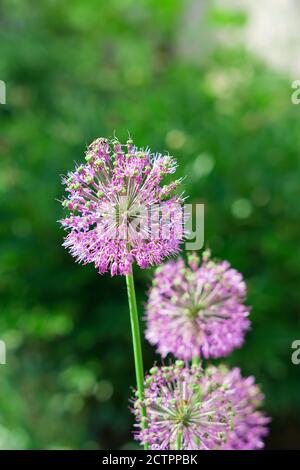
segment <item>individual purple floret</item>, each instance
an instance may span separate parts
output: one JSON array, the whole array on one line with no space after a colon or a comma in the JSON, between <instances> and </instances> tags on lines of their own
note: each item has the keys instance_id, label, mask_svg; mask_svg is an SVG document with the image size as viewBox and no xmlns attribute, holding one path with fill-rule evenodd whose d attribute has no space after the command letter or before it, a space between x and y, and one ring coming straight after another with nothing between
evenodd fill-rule
<instances>
[{"instance_id":1,"label":"individual purple floret","mask_svg":"<svg viewBox=\"0 0 300 470\"><path fill-rule=\"evenodd\" d=\"M144 400L135 399L133 410L136 417L136 427L135 438L143 444L148 444L151 449L173 450L202 449L217 449L227 440L231 427L233 414L231 402L229 398L231 393L226 387L218 384L213 374L204 373L200 366L189 368L184 366L183 361L177 361L174 365L159 368L154 366L150 371L150 375L145 377L145 387ZM146 406L147 418L142 418L142 406Z\"/></svg>"},{"instance_id":2,"label":"individual purple floret","mask_svg":"<svg viewBox=\"0 0 300 470\"><path fill-rule=\"evenodd\" d=\"M159 353L164 357L170 352L177 358L187 360L200 356L217 358L228 355L233 349L242 345L245 333L251 323L247 319L250 309L243 304L246 294L246 286L241 274L230 266L227 261L215 262L210 259L209 252L204 252L201 266L199 266L199 258L195 255L190 256L188 266L184 266L184 260L170 261L156 269L146 309L146 317L147 323L146 336L150 343L156 346Z\"/></svg>"},{"instance_id":3,"label":"individual purple floret","mask_svg":"<svg viewBox=\"0 0 300 470\"><path fill-rule=\"evenodd\" d=\"M86 154L86 163L78 166L62 180L69 195L62 203L71 213L60 222L69 232L65 239L64 245L77 260L85 264L93 262L101 274L109 270L111 275L120 274L124 275L128 274L134 261L142 268L161 263L164 257L178 253L180 244L183 238L183 214L181 208L182 198L173 194L181 180L176 180L166 185L162 183L164 176L175 173L176 161L168 155L151 154L149 150L137 149L130 139L126 145L121 145L117 140L111 141L100 137L89 145Z\"/></svg>"},{"instance_id":4,"label":"individual purple floret","mask_svg":"<svg viewBox=\"0 0 300 470\"><path fill-rule=\"evenodd\" d=\"M267 432L266 424L270 421L261 413L255 409L260 405L263 396L251 377L245 379L241 377L239 369L234 369L230 371L224 367L210 367L203 371L200 366L185 367L183 361L177 361L174 365L159 368L155 367L150 370L150 374L145 378L145 397L143 401L136 399L134 403L133 411L136 417L136 425L135 438L143 444L147 443L151 449L174 450L178 449L187 450L193 450L260 449L263 445L262 438ZM147 406L147 418L142 418L141 405Z\"/></svg>"}]
</instances>

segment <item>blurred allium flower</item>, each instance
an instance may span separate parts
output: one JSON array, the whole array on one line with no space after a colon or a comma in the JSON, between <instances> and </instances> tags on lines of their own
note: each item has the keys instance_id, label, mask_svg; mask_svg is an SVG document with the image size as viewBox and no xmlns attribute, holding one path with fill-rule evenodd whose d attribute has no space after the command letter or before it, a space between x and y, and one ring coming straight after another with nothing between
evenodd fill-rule
<instances>
[{"instance_id":1,"label":"blurred allium flower","mask_svg":"<svg viewBox=\"0 0 300 470\"><path fill-rule=\"evenodd\" d=\"M241 274L230 266L228 262L224 261L218 263L209 259L209 252L204 252L202 266L198 267L199 259L195 254L189 258L189 266L186 267L183 260L171 261L162 266L158 267L155 273L146 311L147 328L146 336L150 343L157 346L158 352L164 357L170 352L180 359L188 360L202 355L207 358L225 356L243 343L244 335L250 324L248 319L249 309L243 304L246 293L246 287Z\"/></svg>"},{"instance_id":2,"label":"blurred allium flower","mask_svg":"<svg viewBox=\"0 0 300 470\"><path fill-rule=\"evenodd\" d=\"M100 137L89 145L86 155L86 163L78 166L63 181L69 196L63 201L63 205L70 210L69 216L60 221L64 228L70 231L65 240L64 245L79 262L94 263L101 274L110 269L111 275L128 274L134 261L143 268L160 263L164 257L178 252L183 236L183 221L180 196L172 195L180 184L180 180L176 180L166 185L161 185L165 175L174 173L176 166L174 159L167 155L151 154L149 150L137 149L129 139L126 145L121 145L117 140L109 141Z\"/></svg>"},{"instance_id":3,"label":"blurred allium flower","mask_svg":"<svg viewBox=\"0 0 300 470\"><path fill-rule=\"evenodd\" d=\"M148 443L151 449L215 450L222 449L257 449L263 446L261 439L267 432L266 425L269 420L260 412L256 411L256 406L260 404L262 396L252 377L245 379L241 378L239 369L234 369L230 371L223 367L210 367L203 372L200 366L188 368L180 360L173 365L166 367L154 367L145 380L145 398L142 403L138 398L134 402L133 411L136 417L136 427L135 438L142 443ZM142 429L141 404L147 405L146 428Z\"/></svg>"},{"instance_id":4,"label":"blurred allium flower","mask_svg":"<svg viewBox=\"0 0 300 470\"><path fill-rule=\"evenodd\" d=\"M220 367L220 383L235 391L231 396L232 405L234 410L233 423L233 427L228 437L227 442L222 445L222 449L235 450L252 450L264 448L262 438L269 432L266 425L270 422L270 418L266 417L262 412L257 409L263 401L264 397L259 388L255 383L254 377L243 378L240 373L240 369L236 368L229 371L224 367Z\"/></svg>"},{"instance_id":5,"label":"blurred allium flower","mask_svg":"<svg viewBox=\"0 0 300 470\"><path fill-rule=\"evenodd\" d=\"M217 449L227 440L231 427L233 414L230 399L231 390L227 391L227 387L219 384L215 379L214 373L207 373L202 371L200 366L191 368L185 367L183 361L177 361L174 365L159 368L155 367L150 370L150 374L145 379L145 392L143 401L135 400L133 410L137 419L135 438L142 443L148 443L151 449L184 449ZM146 428L142 429L141 405L144 404L147 408Z\"/></svg>"}]
</instances>

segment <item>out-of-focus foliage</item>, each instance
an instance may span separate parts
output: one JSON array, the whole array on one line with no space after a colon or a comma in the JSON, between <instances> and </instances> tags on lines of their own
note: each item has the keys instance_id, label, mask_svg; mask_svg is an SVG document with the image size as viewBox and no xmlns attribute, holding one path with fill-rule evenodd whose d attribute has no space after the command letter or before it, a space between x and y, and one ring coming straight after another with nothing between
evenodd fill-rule
<instances>
[{"instance_id":1,"label":"out-of-focus foliage","mask_svg":"<svg viewBox=\"0 0 300 470\"><path fill-rule=\"evenodd\" d=\"M0 367L0 448L121 448L133 446L128 401L134 373L124 279L98 275L93 267L77 266L61 246L63 233L56 221L62 216L58 200L61 195L60 176L81 159L87 143L99 135L112 136L115 130L120 139L126 138L129 130L138 145L149 145L155 151L169 151L179 158L179 173L186 175L185 188L191 200L205 203L206 242L216 256L226 258L245 274L248 283L253 325L243 349L233 354L229 363L241 366L244 373L256 375L266 394L266 406L273 419L269 446L290 447L299 445L299 430L296 425L300 415L299 368L291 364L291 342L299 337L300 271L299 228L300 132L300 109L290 103L290 81L273 72L240 49L218 50L200 66L189 64L176 51L176 40L184 2L169 0L161 2L155 0L65 1L1 0L0 5L0 78L7 83L7 106L0 106L0 191L1 225L0 278L0 337L7 343L7 365ZM141 308L150 280L150 272L137 273L137 286ZM145 343L145 365L149 369L155 357L152 348Z\"/></svg>"}]
</instances>

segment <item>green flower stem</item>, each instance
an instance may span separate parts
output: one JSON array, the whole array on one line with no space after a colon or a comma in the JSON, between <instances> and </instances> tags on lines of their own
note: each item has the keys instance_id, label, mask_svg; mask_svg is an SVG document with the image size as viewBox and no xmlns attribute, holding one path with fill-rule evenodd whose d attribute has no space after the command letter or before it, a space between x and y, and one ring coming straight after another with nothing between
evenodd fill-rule
<instances>
[{"instance_id":1,"label":"green flower stem","mask_svg":"<svg viewBox=\"0 0 300 470\"><path fill-rule=\"evenodd\" d=\"M195 356L196 357L193 357L192 361L192 365L195 366L199 365L200 363L200 358Z\"/></svg>"},{"instance_id":2,"label":"green flower stem","mask_svg":"<svg viewBox=\"0 0 300 470\"><path fill-rule=\"evenodd\" d=\"M176 438L176 443L175 450L181 450L182 440L182 432L178 432Z\"/></svg>"},{"instance_id":3,"label":"green flower stem","mask_svg":"<svg viewBox=\"0 0 300 470\"><path fill-rule=\"evenodd\" d=\"M137 306L133 274L132 269L130 274L126 275L126 279L128 298L130 314L130 319L131 325L134 356L136 378L138 395L139 399L142 400L144 395L144 375L142 353L140 332ZM146 418L146 408L142 406L142 418ZM145 444L143 449L147 450L149 445ZM142 423L143 427L146 425Z\"/></svg>"}]
</instances>

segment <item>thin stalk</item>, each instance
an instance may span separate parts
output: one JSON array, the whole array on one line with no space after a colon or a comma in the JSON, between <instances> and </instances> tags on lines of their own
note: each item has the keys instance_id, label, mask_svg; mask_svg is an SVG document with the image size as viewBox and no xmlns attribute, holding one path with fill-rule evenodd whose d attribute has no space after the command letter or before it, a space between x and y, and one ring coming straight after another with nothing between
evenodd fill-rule
<instances>
[{"instance_id":1,"label":"thin stalk","mask_svg":"<svg viewBox=\"0 0 300 470\"><path fill-rule=\"evenodd\" d=\"M196 356L195 355L192 359L192 366L196 366L200 364L200 358Z\"/></svg>"},{"instance_id":2,"label":"thin stalk","mask_svg":"<svg viewBox=\"0 0 300 470\"><path fill-rule=\"evenodd\" d=\"M182 440L182 432L179 431L177 434L176 439L175 450L181 450Z\"/></svg>"},{"instance_id":3,"label":"thin stalk","mask_svg":"<svg viewBox=\"0 0 300 470\"><path fill-rule=\"evenodd\" d=\"M133 273L131 269L131 272L126 276L126 280L129 306L132 337L134 357L136 378L138 395L139 399L142 400L144 396L144 375L141 342L138 313L136 298ZM142 407L142 426L146 426L143 422L147 416L145 407ZM147 450L149 445L145 444L143 449Z\"/></svg>"}]
</instances>

